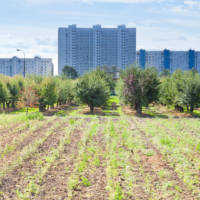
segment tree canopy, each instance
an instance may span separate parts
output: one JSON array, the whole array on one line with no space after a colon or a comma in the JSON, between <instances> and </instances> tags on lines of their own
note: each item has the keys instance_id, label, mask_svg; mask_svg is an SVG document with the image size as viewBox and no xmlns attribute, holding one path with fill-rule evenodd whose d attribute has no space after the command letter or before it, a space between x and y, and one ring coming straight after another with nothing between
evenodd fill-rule
<instances>
[{"instance_id":1,"label":"tree canopy","mask_svg":"<svg viewBox=\"0 0 200 200\"><path fill-rule=\"evenodd\" d=\"M76 90L75 96L78 101L84 104L86 104L90 107L90 111L93 112L94 107L99 107L105 104L109 98L110 96L110 89L108 85L105 80L93 72L91 73L85 74L84 76L80 77L78 81L75 86L75 92Z\"/></svg>"},{"instance_id":2,"label":"tree canopy","mask_svg":"<svg viewBox=\"0 0 200 200\"><path fill-rule=\"evenodd\" d=\"M160 101L165 105L172 105L174 106L176 110L178 110L182 112L184 111L184 107L187 107L188 111L190 110L191 114L193 112L194 108L198 108L200 104L200 76L198 72L194 72L194 70L185 71L183 72L180 70L176 70L172 75L171 77L166 77L162 78L161 82L160 91Z\"/></svg>"},{"instance_id":3,"label":"tree canopy","mask_svg":"<svg viewBox=\"0 0 200 200\"><path fill-rule=\"evenodd\" d=\"M157 70L154 68L147 68L144 70L140 68L133 66L131 67L126 69L123 73L121 77L118 81L116 88L116 92L124 104L128 104L132 107L135 106L135 110L136 108L138 114L141 114L142 110L142 105L146 105L154 101L158 101L159 88L160 87L158 87L160 83Z\"/></svg>"},{"instance_id":4,"label":"tree canopy","mask_svg":"<svg viewBox=\"0 0 200 200\"><path fill-rule=\"evenodd\" d=\"M170 78L171 74L169 69L165 69L165 67L161 73L161 77L164 76L169 76Z\"/></svg>"},{"instance_id":5,"label":"tree canopy","mask_svg":"<svg viewBox=\"0 0 200 200\"><path fill-rule=\"evenodd\" d=\"M66 64L62 70L63 74L67 76L69 78L70 78L74 79L78 77L78 74L75 68L67 65Z\"/></svg>"}]
</instances>

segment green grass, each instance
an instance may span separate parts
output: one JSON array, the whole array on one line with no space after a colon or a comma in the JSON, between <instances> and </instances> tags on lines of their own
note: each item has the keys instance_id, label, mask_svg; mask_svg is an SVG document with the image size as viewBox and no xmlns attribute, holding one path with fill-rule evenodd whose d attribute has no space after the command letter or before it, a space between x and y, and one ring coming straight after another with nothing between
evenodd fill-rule
<instances>
[{"instance_id":1,"label":"green grass","mask_svg":"<svg viewBox=\"0 0 200 200\"><path fill-rule=\"evenodd\" d=\"M34 113L31 113L27 115L25 114L27 113L11 114L13 113L7 114L0 114L0 127L5 127L13 124L27 122L29 120L43 120L44 118L43 114L38 112Z\"/></svg>"},{"instance_id":2,"label":"green grass","mask_svg":"<svg viewBox=\"0 0 200 200\"><path fill-rule=\"evenodd\" d=\"M122 108L120 105L120 102L118 97L116 96L110 96L109 100L107 101L107 105L108 105L107 109L103 110L104 113L109 114L110 112L115 113L121 115L123 115ZM120 106L116 108L118 109L116 110L112 110L112 111L108 108L113 105L112 104L112 103L116 103L116 105Z\"/></svg>"},{"instance_id":3,"label":"green grass","mask_svg":"<svg viewBox=\"0 0 200 200\"><path fill-rule=\"evenodd\" d=\"M71 112L69 112L69 115L76 115L85 108L87 107L85 106L80 106L80 109L74 110Z\"/></svg>"},{"instance_id":4,"label":"green grass","mask_svg":"<svg viewBox=\"0 0 200 200\"><path fill-rule=\"evenodd\" d=\"M55 114L57 115L55 116L59 116L62 117L66 116L66 111L62 110L61 110Z\"/></svg>"},{"instance_id":5,"label":"green grass","mask_svg":"<svg viewBox=\"0 0 200 200\"><path fill-rule=\"evenodd\" d=\"M25 113L26 113L27 109L28 108L22 108L20 109L19 109L15 111L11 112L12 114ZM29 108L28 111L28 113L39 112L39 108Z\"/></svg>"}]
</instances>

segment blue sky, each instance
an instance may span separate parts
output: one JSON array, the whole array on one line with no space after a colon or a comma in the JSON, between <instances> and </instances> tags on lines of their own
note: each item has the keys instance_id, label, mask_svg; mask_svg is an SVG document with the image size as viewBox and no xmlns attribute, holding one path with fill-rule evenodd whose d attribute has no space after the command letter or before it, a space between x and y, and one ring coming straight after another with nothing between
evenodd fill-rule
<instances>
[{"instance_id":1,"label":"blue sky","mask_svg":"<svg viewBox=\"0 0 200 200\"><path fill-rule=\"evenodd\" d=\"M117 25L124 24L128 27L137 27L137 49L143 48L147 50L162 50L165 48L172 50L187 50L191 48L200 51L200 0L112 0L1 0L0 9L0 58L8 58L14 56L22 57L22 52L16 52L16 48L24 50L27 57L33 57L37 55L43 57L52 58L57 72L57 43L58 27L66 27L71 24L75 24L79 27L91 27L96 24L100 24L104 27L117 27Z\"/></svg>"}]
</instances>

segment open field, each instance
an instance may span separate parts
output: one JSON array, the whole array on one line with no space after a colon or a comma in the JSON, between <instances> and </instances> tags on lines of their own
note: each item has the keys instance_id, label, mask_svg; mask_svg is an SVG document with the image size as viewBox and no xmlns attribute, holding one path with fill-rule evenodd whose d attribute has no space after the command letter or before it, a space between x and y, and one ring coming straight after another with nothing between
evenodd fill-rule
<instances>
[{"instance_id":1,"label":"open field","mask_svg":"<svg viewBox=\"0 0 200 200\"><path fill-rule=\"evenodd\" d=\"M117 99L113 97L105 108L95 110L97 115L89 115L86 107L77 106L76 104L59 107L56 114L52 111L55 116L45 117L39 114L30 114L28 118L23 113L16 115L4 114L0 115L0 200L14 199L29 200L35 199L40 200L46 199L63 200L71 199L76 200L88 199L95 200L112 200L131 199L136 200L140 199L147 200L160 199L191 200L200 199L200 122L198 117L178 117L172 113L168 112L162 112L164 108L152 107L144 109L145 114L141 116L131 115L126 114L128 109L122 109L119 105Z\"/></svg>"}]
</instances>

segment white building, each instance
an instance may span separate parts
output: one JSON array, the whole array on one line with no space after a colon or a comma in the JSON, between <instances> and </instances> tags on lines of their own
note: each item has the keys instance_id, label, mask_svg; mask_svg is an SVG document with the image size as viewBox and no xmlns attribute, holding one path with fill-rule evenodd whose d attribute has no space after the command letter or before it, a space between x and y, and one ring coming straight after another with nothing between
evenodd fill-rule
<instances>
[{"instance_id":1,"label":"white building","mask_svg":"<svg viewBox=\"0 0 200 200\"><path fill-rule=\"evenodd\" d=\"M171 73L177 69L181 69L182 71L187 70L194 68L199 72L200 72L200 51L189 50L187 51L171 51L166 49L163 51L146 51L141 49L141 50L137 52L137 66L141 66L143 68L146 66L155 67L161 72L164 68L169 69Z\"/></svg>"},{"instance_id":2,"label":"white building","mask_svg":"<svg viewBox=\"0 0 200 200\"><path fill-rule=\"evenodd\" d=\"M59 28L58 33L58 74L61 74L64 66L67 65L74 67L77 70L78 74L83 74L91 69L101 66L106 65L110 67L114 65L120 68L124 68L128 65L136 63L136 28L128 28L124 25L118 26L118 28L101 28L101 25L97 25L92 28L77 28L76 25L72 25L67 28Z\"/></svg>"},{"instance_id":3,"label":"white building","mask_svg":"<svg viewBox=\"0 0 200 200\"><path fill-rule=\"evenodd\" d=\"M25 61L25 73L33 73L43 75L49 76L47 75L53 75L54 71L54 66L52 62L52 59L46 58L34 57L36 58L26 58ZM2 74L13 77L15 75L20 74L24 75L24 58L20 58L13 56L15 57L9 58L0 58L0 74Z\"/></svg>"}]
</instances>

